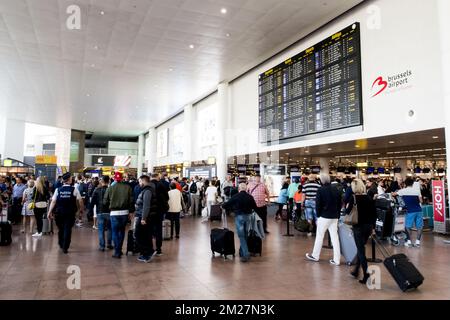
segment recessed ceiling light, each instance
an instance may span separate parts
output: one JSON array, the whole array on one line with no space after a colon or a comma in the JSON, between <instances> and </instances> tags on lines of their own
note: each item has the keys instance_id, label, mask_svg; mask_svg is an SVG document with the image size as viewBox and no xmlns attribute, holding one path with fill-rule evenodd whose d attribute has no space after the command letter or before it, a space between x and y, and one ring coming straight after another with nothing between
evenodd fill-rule
<instances>
[{"instance_id":1,"label":"recessed ceiling light","mask_svg":"<svg viewBox=\"0 0 450 320\"><path fill-rule=\"evenodd\" d=\"M355 145L355 148L359 148L360 146L359 145Z\"/></svg>"},{"instance_id":2,"label":"recessed ceiling light","mask_svg":"<svg viewBox=\"0 0 450 320\"><path fill-rule=\"evenodd\" d=\"M85 110L84 114L86 115L87 113Z\"/></svg>"},{"instance_id":3,"label":"recessed ceiling light","mask_svg":"<svg viewBox=\"0 0 450 320\"><path fill-rule=\"evenodd\" d=\"M169 68L169 71L172 72L174 70L171 68Z\"/></svg>"},{"instance_id":4,"label":"recessed ceiling light","mask_svg":"<svg viewBox=\"0 0 450 320\"><path fill-rule=\"evenodd\" d=\"M154 87L157 88L158 88L158 85L155 84Z\"/></svg>"},{"instance_id":5,"label":"recessed ceiling light","mask_svg":"<svg viewBox=\"0 0 450 320\"><path fill-rule=\"evenodd\" d=\"M91 67L95 67L95 64L91 64Z\"/></svg>"},{"instance_id":6,"label":"recessed ceiling light","mask_svg":"<svg viewBox=\"0 0 450 320\"><path fill-rule=\"evenodd\" d=\"M394 144L396 142L394 141L389 141L389 144Z\"/></svg>"},{"instance_id":7,"label":"recessed ceiling light","mask_svg":"<svg viewBox=\"0 0 450 320\"><path fill-rule=\"evenodd\" d=\"M90 96L89 92L88 94L86 94L87 97L91 97Z\"/></svg>"},{"instance_id":8,"label":"recessed ceiling light","mask_svg":"<svg viewBox=\"0 0 450 320\"><path fill-rule=\"evenodd\" d=\"M94 50L98 50L99 47L96 45L92 48L94 48Z\"/></svg>"},{"instance_id":9,"label":"recessed ceiling light","mask_svg":"<svg viewBox=\"0 0 450 320\"><path fill-rule=\"evenodd\" d=\"M230 37L230 33L226 33L226 37Z\"/></svg>"},{"instance_id":10,"label":"recessed ceiling light","mask_svg":"<svg viewBox=\"0 0 450 320\"><path fill-rule=\"evenodd\" d=\"M225 8L221 8L221 12L222 14L226 14L227 13L227 9Z\"/></svg>"},{"instance_id":11,"label":"recessed ceiling light","mask_svg":"<svg viewBox=\"0 0 450 320\"><path fill-rule=\"evenodd\" d=\"M104 15L106 13L104 11L100 11L100 15Z\"/></svg>"},{"instance_id":12,"label":"recessed ceiling light","mask_svg":"<svg viewBox=\"0 0 450 320\"><path fill-rule=\"evenodd\" d=\"M440 138L438 137L440 136L434 136L431 138L436 139Z\"/></svg>"},{"instance_id":13,"label":"recessed ceiling light","mask_svg":"<svg viewBox=\"0 0 450 320\"><path fill-rule=\"evenodd\" d=\"M189 47L190 49L194 49L196 47L192 44L190 44Z\"/></svg>"},{"instance_id":14,"label":"recessed ceiling light","mask_svg":"<svg viewBox=\"0 0 450 320\"><path fill-rule=\"evenodd\" d=\"M328 148L328 151L332 151L332 148Z\"/></svg>"}]
</instances>

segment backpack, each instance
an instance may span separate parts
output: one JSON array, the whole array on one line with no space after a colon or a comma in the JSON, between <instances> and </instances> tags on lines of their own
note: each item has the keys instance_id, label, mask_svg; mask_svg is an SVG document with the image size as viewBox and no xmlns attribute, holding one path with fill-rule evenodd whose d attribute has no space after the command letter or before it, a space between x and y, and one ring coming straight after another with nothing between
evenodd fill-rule
<instances>
[{"instance_id":1,"label":"backpack","mask_svg":"<svg viewBox=\"0 0 450 320\"><path fill-rule=\"evenodd\" d=\"M231 195L232 187L230 186L226 186L223 191L225 196L230 197Z\"/></svg>"},{"instance_id":2,"label":"backpack","mask_svg":"<svg viewBox=\"0 0 450 320\"><path fill-rule=\"evenodd\" d=\"M83 182L79 184L79 191L81 195L82 198L85 198L88 192L88 187L86 183Z\"/></svg>"},{"instance_id":3,"label":"backpack","mask_svg":"<svg viewBox=\"0 0 450 320\"><path fill-rule=\"evenodd\" d=\"M198 190L197 185L197 183L195 182L193 182L190 187L189 190L190 193L196 194Z\"/></svg>"}]
</instances>

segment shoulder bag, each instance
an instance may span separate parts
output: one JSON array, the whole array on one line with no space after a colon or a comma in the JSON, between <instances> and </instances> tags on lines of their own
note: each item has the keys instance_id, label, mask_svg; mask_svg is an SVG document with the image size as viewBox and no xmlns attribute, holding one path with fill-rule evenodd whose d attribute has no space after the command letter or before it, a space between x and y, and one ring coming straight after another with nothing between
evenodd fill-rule
<instances>
[{"instance_id":1,"label":"shoulder bag","mask_svg":"<svg viewBox=\"0 0 450 320\"><path fill-rule=\"evenodd\" d=\"M358 224L358 211L357 207L356 198L354 194L353 196L354 203L350 213L344 217L344 223L350 225L354 225Z\"/></svg>"}]
</instances>

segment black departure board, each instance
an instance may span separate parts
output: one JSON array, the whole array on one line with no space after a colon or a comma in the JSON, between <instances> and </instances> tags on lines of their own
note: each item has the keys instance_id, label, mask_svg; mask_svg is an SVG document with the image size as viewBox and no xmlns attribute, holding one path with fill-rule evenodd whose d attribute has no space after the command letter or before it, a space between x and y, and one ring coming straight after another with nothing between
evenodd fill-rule
<instances>
[{"instance_id":1,"label":"black departure board","mask_svg":"<svg viewBox=\"0 0 450 320\"><path fill-rule=\"evenodd\" d=\"M360 32L359 22L348 27L269 70L259 75L259 125L260 131L259 138L262 143L278 140L283 140L312 134L362 125L362 98L361 75Z\"/></svg>"}]
</instances>

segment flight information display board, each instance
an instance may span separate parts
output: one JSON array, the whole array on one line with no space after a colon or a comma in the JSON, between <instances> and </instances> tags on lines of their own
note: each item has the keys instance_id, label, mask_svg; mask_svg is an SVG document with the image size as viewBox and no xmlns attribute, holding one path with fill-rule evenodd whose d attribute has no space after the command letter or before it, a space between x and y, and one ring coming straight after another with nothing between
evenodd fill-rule
<instances>
[{"instance_id":1,"label":"flight information display board","mask_svg":"<svg viewBox=\"0 0 450 320\"><path fill-rule=\"evenodd\" d=\"M312 134L362 125L362 98L361 75L360 34L359 22L348 27L269 70L259 75L259 138L262 143L278 140L283 140Z\"/></svg>"}]
</instances>

